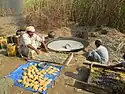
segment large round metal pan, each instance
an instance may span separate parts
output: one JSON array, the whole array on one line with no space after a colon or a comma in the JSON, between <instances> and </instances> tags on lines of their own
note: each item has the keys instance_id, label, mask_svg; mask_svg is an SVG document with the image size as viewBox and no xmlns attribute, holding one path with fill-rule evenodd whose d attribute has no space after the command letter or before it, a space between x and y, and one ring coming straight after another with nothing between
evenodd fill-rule
<instances>
[{"instance_id":1,"label":"large round metal pan","mask_svg":"<svg viewBox=\"0 0 125 94\"><path fill-rule=\"evenodd\" d=\"M46 45L49 50L60 52L76 52L81 50L85 48L89 45L88 41L85 40L80 38L72 37L62 37L54 39L53 39L47 42Z\"/></svg>"}]
</instances>

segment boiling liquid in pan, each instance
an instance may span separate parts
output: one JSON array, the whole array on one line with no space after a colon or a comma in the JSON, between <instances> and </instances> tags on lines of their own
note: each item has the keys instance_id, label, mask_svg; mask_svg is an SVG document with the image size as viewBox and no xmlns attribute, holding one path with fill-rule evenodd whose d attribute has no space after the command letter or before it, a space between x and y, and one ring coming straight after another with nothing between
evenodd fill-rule
<instances>
[{"instance_id":1,"label":"boiling liquid in pan","mask_svg":"<svg viewBox=\"0 0 125 94\"><path fill-rule=\"evenodd\" d=\"M84 45L80 42L72 40L56 40L58 41L54 41L50 43L47 45L49 49L57 51L69 51L76 50L84 48Z\"/></svg>"}]
</instances>

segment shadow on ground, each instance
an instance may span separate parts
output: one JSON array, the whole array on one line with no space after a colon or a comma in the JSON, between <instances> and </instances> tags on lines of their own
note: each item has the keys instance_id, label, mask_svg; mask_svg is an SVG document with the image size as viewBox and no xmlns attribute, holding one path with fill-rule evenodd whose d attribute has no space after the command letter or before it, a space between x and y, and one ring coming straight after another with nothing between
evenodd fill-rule
<instances>
[{"instance_id":1,"label":"shadow on ground","mask_svg":"<svg viewBox=\"0 0 125 94\"><path fill-rule=\"evenodd\" d=\"M87 68L83 66L81 67L76 68L76 72L78 73L69 72L65 72L65 76L71 77L71 78L75 79L74 85L71 87L74 87L78 89L83 89L84 86L83 86L82 82L87 82L88 80L88 78L90 74L90 70ZM68 83L67 85L69 85Z\"/></svg>"}]
</instances>

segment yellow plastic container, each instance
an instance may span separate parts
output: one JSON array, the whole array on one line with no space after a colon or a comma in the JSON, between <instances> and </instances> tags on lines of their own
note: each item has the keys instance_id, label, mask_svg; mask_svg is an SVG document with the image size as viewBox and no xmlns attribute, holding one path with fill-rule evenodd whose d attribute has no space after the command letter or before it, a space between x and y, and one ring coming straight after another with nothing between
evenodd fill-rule
<instances>
[{"instance_id":1,"label":"yellow plastic container","mask_svg":"<svg viewBox=\"0 0 125 94\"><path fill-rule=\"evenodd\" d=\"M1 36L0 39L0 49L6 48L6 47L8 43L7 41L7 37L5 36Z\"/></svg>"},{"instance_id":2,"label":"yellow plastic container","mask_svg":"<svg viewBox=\"0 0 125 94\"><path fill-rule=\"evenodd\" d=\"M4 38L2 41L3 48L6 48L7 44L8 44L7 39L8 38Z\"/></svg>"},{"instance_id":3,"label":"yellow plastic container","mask_svg":"<svg viewBox=\"0 0 125 94\"><path fill-rule=\"evenodd\" d=\"M16 45L9 43L11 44L7 44L7 50L8 56L16 56Z\"/></svg>"},{"instance_id":4,"label":"yellow plastic container","mask_svg":"<svg viewBox=\"0 0 125 94\"><path fill-rule=\"evenodd\" d=\"M3 37L0 37L0 49L4 48L3 47L3 44L2 43Z\"/></svg>"}]
</instances>

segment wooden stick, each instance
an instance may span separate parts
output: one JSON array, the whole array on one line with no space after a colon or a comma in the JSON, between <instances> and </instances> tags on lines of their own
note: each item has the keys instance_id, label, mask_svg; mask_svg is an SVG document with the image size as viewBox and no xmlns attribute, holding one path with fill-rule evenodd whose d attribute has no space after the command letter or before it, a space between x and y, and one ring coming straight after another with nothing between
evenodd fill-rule
<instances>
[{"instance_id":1,"label":"wooden stick","mask_svg":"<svg viewBox=\"0 0 125 94\"><path fill-rule=\"evenodd\" d=\"M46 52L49 52L48 48L47 48L45 43L43 41L42 43Z\"/></svg>"},{"instance_id":2,"label":"wooden stick","mask_svg":"<svg viewBox=\"0 0 125 94\"><path fill-rule=\"evenodd\" d=\"M98 67L106 69L109 69L114 71L118 71L125 72L125 69L113 68L108 68L107 65L101 64L94 62L93 65L94 67ZM91 62L84 62L83 64L87 65L91 65Z\"/></svg>"},{"instance_id":3,"label":"wooden stick","mask_svg":"<svg viewBox=\"0 0 125 94\"><path fill-rule=\"evenodd\" d=\"M89 83L84 82L79 80L76 80L76 81L85 85L89 88L93 87L94 88L101 89L109 91L109 89L107 88L104 89L98 86L93 85Z\"/></svg>"},{"instance_id":4,"label":"wooden stick","mask_svg":"<svg viewBox=\"0 0 125 94\"><path fill-rule=\"evenodd\" d=\"M92 93L98 94L100 90L103 90L105 93L105 90L108 94L112 94L112 90L111 90L107 88L105 88L105 89L98 86L96 86L92 84L88 83L78 80L75 79L76 82L83 84L83 85L82 89L85 90L89 91L90 92L94 92ZM74 87L76 86L66 83L64 84Z\"/></svg>"},{"instance_id":5,"label":"wooden stick","mask_svg":"<svg viewBox=\"0 0 125 94\"><path fill-rule=\"evenodd\" d=\"M64 62L63 64L67 66L68 66L73 57L73 53L71 53Z\"/></svg>"},{"instance_id":6,"label":"wooden stick","mask_svg":"<svg viewBox=\"0 0 125 94\"><path fill-rule=\"evenodd\" d=\"M89 65L90 71L89 69L89 74L87 82L89 83L91 79L91 73L90 75L94 62L93 62Z\"/></svg>"}]
</instances>

